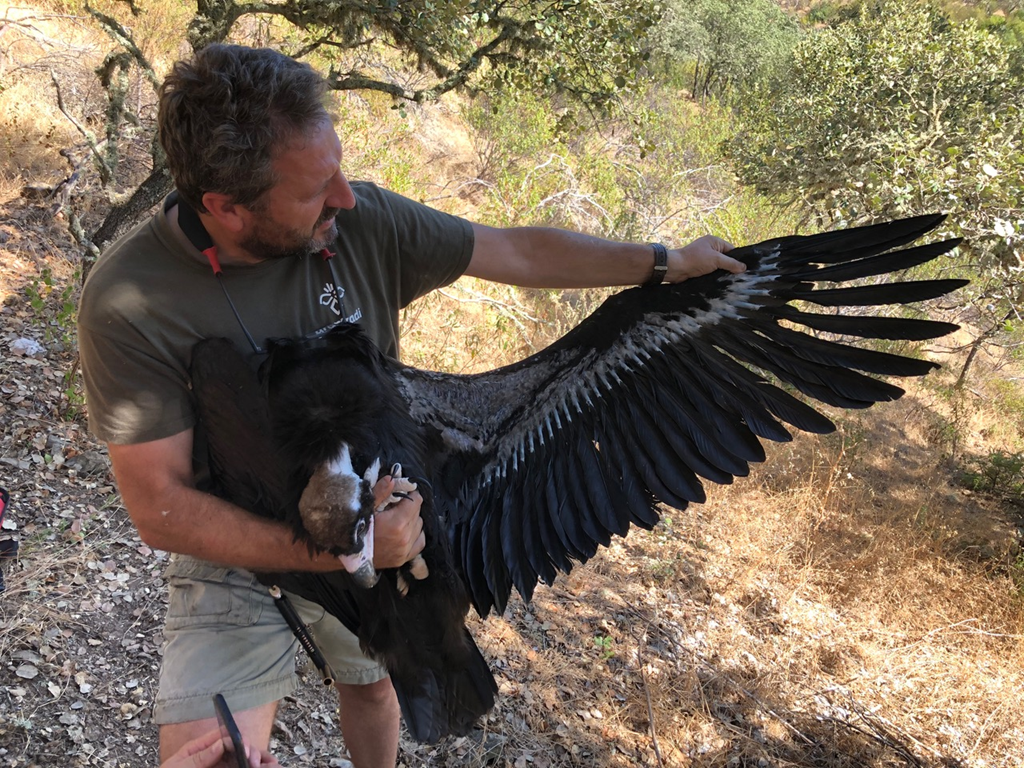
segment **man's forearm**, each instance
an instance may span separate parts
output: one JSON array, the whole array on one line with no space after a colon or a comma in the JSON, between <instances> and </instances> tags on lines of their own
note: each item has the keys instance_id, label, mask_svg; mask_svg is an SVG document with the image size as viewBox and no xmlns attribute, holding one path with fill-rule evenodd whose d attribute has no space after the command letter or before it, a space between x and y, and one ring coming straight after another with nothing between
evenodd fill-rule
<instances>
[{"instance_id":1,"label":"man's forearm","mask_svg":"<svg viewBox=\"0 0 1024 768\"><path fill-rule=\"evenodd\" d=\"M522 227L499 229L473 223L475 242L472 258L466 274L484 279L526 287L549 288L575 288L636 285L646 282L654 273L655 253L650 244L624 243L558 229L541 227ZM719 269L737 272L744 270L743 265L724 255L732 247L719 237L705 236L685 246L668 250L666 282L678 282Z\"/></svg>"},{"instance_id":2,"label":"man's forearm","mask_svg":"<svg viewBox=\"0 0 1024 768\"><path fill-rule=\"evenodd\" d=\"M259 517L221 499L185 486L181 486L163 496L164 501L158 508L129 510L142 538L149 546L225 565L259 571L323 571L341 569L341 563L337 559L327 554L311 557L305 543L295 541L291 528L285 524Z\"/></svg>"},{"instance_id":3,"label":"man's forearm","mask_svg":"<svg viewBox=\"0 0 1024 768\"><path fill-rule=\"evenodd\" d=\"M485 279L528 287L575 288L638 284L650 277L653 267L653 251L649 245L617 242L569 231L543 227L523 227L501 230L479 227L476 232L480 247L491 250L486 261L486 273L477 273L471 268L468 273Z\"/></svg>"}]
</instances>

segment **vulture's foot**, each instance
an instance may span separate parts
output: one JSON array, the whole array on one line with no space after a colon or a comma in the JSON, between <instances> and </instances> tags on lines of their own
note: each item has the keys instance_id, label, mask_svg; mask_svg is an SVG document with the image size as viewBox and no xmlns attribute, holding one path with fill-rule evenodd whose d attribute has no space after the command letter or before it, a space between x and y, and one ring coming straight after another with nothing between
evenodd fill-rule
<instances>
[{"instance_id":1,"label":"vulture's foot","mask_svg":"<svg viewBox=\"0 0 1024 768\"><path fill-rule=\"evenodd\" d=\"M429 574L429 569L424 559L421 555L417 555L404 566L405 570L399 572L397 578L397 589L402 596L407 595L409 587L409 582L406 575L411 576L416 580L424 580Z\"/></svg>"}]
</instances>

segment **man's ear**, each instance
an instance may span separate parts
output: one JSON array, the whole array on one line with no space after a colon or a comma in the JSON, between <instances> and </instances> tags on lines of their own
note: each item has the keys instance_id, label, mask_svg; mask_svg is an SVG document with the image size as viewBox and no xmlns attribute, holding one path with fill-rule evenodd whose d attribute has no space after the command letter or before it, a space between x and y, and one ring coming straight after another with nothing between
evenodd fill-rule
<instances>
[{"instance_id":1,"label":"man's ear","mask_svg":"<svg viewBox=\"0 0 1024 768\"><path fill-rule=\"evenodd\" d=\"M250 210L234 201L229 195L221 193L205 192L202 198L202 202L208 213L204 214L213 218L216 223L217 227L235 234L242 232L250 222L253 216Z\"/></svg>"}]
</instances>

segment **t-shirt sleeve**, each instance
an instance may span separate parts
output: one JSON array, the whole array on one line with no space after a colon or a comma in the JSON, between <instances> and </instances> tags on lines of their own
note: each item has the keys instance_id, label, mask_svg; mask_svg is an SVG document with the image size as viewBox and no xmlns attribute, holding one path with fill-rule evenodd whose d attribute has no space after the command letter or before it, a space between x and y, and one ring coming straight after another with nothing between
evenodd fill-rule
<instances>
[{"instance_id":1,"label":"t-shirt sleeve","mask_svg":"<svg viewBox=\"0 0 1024 768\"><path fill-rule=\"evenodd\" d=\"M179 433L194 426L195 418L186 380L180 371L130 343L94 331L81 321L78 329L81 366L85 388L90 431L104 442L127 445L159 439Z\"/></svg>"},{"instance_id":2,"label":"t-shirt sleeve","mask_svg":"<svg viewBox=\"0 0 1024 768\"><path fill-rule=\"evenodd\" d=\"M398 271L400 307L404 307L416 299L436 289L454 282L468 268L474 245L474 236L471 224L464 219L439 211L386 190L380 190L394 218L398 239Z\"/></svg>"}]
</instances>

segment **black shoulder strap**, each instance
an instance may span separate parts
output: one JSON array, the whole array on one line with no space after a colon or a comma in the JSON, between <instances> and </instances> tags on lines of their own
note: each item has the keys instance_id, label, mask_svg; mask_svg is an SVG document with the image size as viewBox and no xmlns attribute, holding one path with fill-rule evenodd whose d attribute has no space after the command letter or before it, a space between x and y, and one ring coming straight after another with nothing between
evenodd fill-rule
<instances>
[{"instance_id":1,"label":"black shoulder strap","mask_svg":"<svg viewBox=\"0 0 1024 768\"><path fill-rule=\"evenodd\" d=\"M214 245L212 239L203 224L197 212L179 196L177 200L178 212L178 224L193 245L201 252L205 252Z\"/></svg>"}]
</instances>

